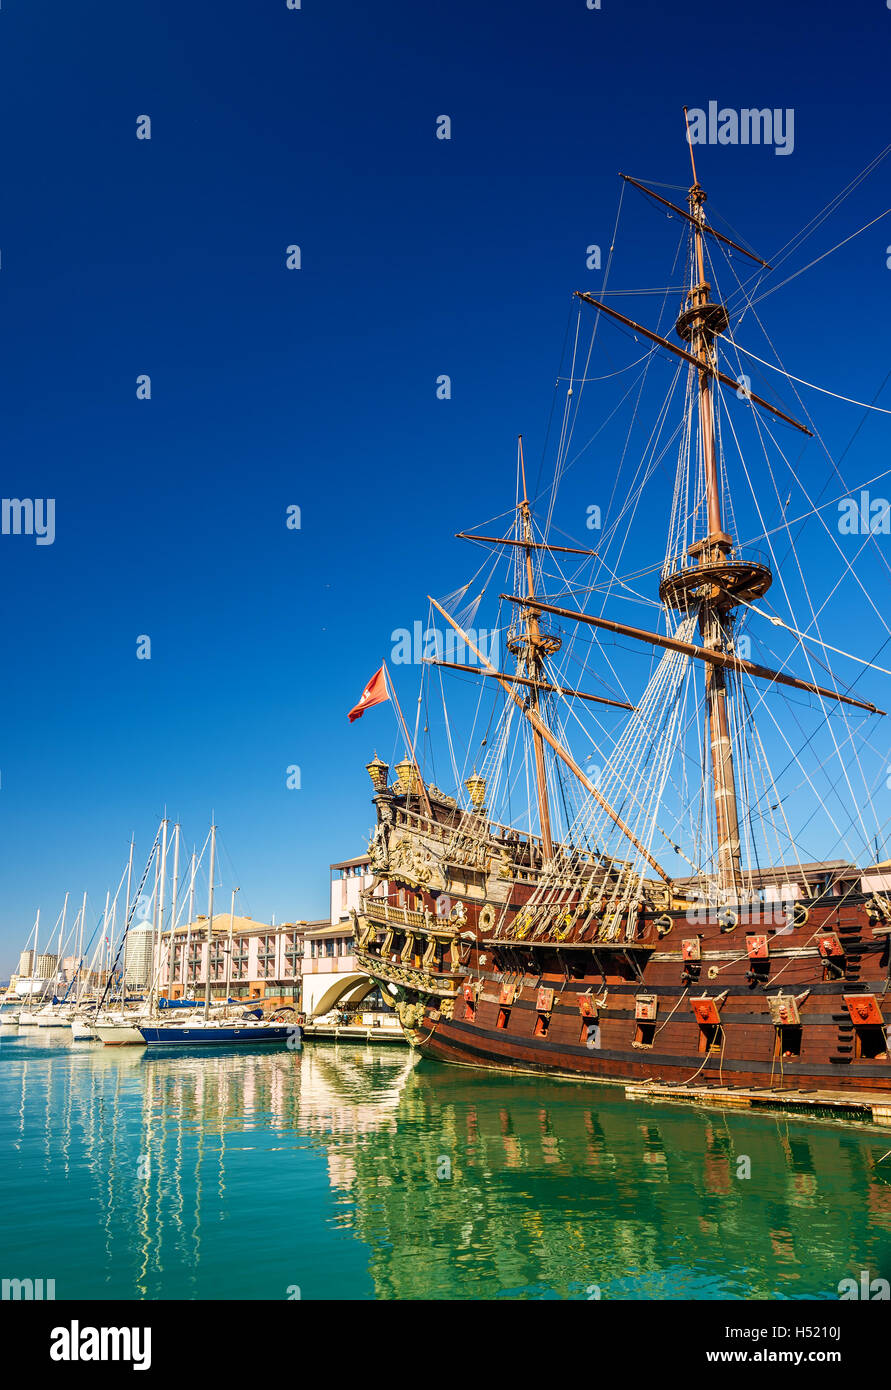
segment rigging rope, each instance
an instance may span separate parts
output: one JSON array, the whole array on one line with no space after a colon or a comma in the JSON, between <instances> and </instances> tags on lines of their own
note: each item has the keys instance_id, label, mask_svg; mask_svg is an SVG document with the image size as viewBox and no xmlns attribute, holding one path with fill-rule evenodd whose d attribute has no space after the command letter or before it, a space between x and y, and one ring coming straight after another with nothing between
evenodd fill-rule
<instances>
[{"instance_id":1,"label":"rigging rope","mask_svg":"<svg viewBox=\"0 0 891 1390\"><path fill-rule=\"evenodd\" d=\"M736 351L743 353L763 366L778 372L789 380L815 390L838 400L855 405L863 409L891 415L891 409L876 406L831 391L793 375L785 370L782 366L765 361L749 350L744 348L736 342L730 335L725 333L723 337L733 346Z\"/></svg>"}]
</instances>

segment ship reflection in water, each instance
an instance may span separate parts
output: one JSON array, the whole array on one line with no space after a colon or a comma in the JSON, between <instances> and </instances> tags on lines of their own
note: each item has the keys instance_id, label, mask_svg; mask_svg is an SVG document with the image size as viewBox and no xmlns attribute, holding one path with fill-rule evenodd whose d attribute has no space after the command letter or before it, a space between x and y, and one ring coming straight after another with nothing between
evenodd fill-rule
<instances>
[{"instance_id":1,"label":"ship reflection in water","mask_svg":"<svg viewBox=\"0 0 891 1390\"><path fill-rule=\"evenodd\" d=\"M772 1116L628 1104L609 1090L456 1070L387 1049L315 1045L301 1052L161 1056L29 1037L23 1033L0 1048L0 1134L4 1277L54 1277L57 1298L489 1299L502 1298L836 1298L843 1278L891 1277L891 1186L876 1163L891 1145L883 1131Z\"/></svg>"}]
</instances>

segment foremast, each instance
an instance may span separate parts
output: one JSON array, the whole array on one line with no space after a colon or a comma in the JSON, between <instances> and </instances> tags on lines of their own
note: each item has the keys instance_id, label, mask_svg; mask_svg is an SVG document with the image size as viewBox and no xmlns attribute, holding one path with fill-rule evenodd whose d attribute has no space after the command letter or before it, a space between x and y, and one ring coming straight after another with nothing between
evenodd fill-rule
<instances>
[{"instance_id":1,"label":"foremast","mask_svg":"<svg viewBox=\"0 0 891 1390\"><path fill-rule=\"evenodd\" d=\"M508 638L508 647L524 662L530 683L529 704L536 717L540 721L539 688L543 681L545 656L553 653L560 647L560 640L552 635L544 635L541 630L538 611L528 603L522 610L522 632ZM553 851L543 738L537 722L533 722L532 727L537 796L543 856L546 863L553 858ZM525 564L527 601L535 598L534 570L532 557L534 541L532 529L531 512L527 491L522 436L518 439L519 460L523 495L518 507L520 517Z\"/></svg>"}]
</instances>

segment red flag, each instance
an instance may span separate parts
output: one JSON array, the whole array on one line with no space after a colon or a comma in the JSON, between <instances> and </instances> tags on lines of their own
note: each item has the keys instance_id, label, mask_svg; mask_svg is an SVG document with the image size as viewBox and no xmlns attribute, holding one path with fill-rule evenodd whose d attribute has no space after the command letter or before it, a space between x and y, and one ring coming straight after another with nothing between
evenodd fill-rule
<instances>
[{"instance_id":1,"label":"red flag","mask_svg":"<svg viewBox=\"0 0 891 1390\"><path fill-rule=\"evenodd\" d=\"M369 682L356 706L349 713L349 721L352 722L362 716L367 709L389 699L383 665Z\"/></svg>"}]
</instances>

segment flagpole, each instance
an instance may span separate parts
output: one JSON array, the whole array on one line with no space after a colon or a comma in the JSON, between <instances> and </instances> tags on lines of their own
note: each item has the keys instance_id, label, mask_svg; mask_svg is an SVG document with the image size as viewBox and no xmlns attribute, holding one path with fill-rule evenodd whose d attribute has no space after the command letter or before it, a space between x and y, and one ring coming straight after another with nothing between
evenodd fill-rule
<instances>
[{"instance_id":1,"label":"flagpole","mask_svg":"<svg viewBox=\"0 0 891 1390\"><path fill-rule=\"evenodd\" d=\"M420 772L415 753L414 743L410 737L388 669L384 661L382 668L387 688L397 713L413 766L417 774L421 799L429 819L433 819L432 810L424 781Z\"/></svg>"}]
</instances>

